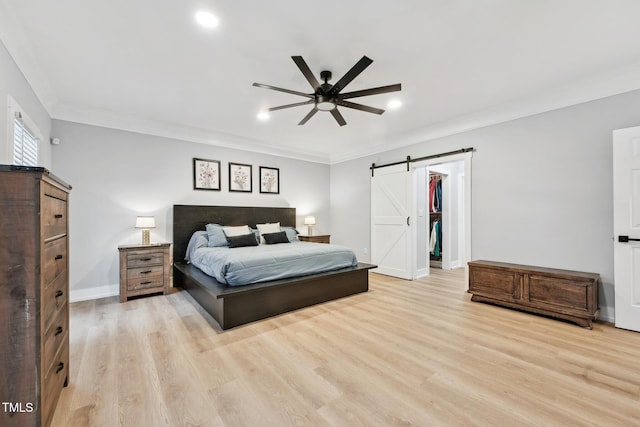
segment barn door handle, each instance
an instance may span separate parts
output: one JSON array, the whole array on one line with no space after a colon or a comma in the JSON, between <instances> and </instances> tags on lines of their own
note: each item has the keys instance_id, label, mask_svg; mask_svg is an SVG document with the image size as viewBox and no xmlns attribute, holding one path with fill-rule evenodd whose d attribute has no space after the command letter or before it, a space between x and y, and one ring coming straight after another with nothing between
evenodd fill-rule
<instances>
[{"instance_id":1,"label":"barn door handle","mask_svg":"<svg viewBox=\"0 0 640 427\"><path fill-rule=\"evenodd\" d=\"M634 238L628 238L630 237L625 235L622 235L618 236L618 242L627 243L625 242L634 241L640 241L640 239Z\"/></svg>"}]
</instances>

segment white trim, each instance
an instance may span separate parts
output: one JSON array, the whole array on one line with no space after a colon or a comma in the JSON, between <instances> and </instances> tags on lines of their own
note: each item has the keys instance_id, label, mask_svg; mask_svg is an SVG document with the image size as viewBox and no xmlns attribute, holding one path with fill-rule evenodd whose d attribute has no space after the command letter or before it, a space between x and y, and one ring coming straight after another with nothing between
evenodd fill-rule
<instances>
[{"instance_id":1,"label":"white trim","mask_svg":"<svg viewBox=\"0 0 640 427\"><path fill-rule=\"evenodd\" d=\"M111 284L102 286L89 288L85 289L73 290L70 291L70 303L97 299L115 296L119 295L119 284Z\"/></svg>"},{"instance_id":2,"label":"white trim","mask_svg":"<svg viewBox=\"0 0 640 427\"><path fill-rule=\"evenodd\" d=\"M449 163L457 161L464 161L464 211L463 215L464 233L464 259L460 260L465 269L465 286L468 287L468 261L472 260L471 255L471 236L472 232L471 227L471 167L473 151L418 161L411 163L411 172L414 176L416 169L437 165L438 164ZM413 259L417 254L417 231L414 227L415 221L413 221L411 232L413 243L412 241ZM412 180L413 186L412 192L413 202L413 207L417 207L417 192L415 179ZM451 264L448 268L454 268ZM418 273L414 271L414 277Z\"/></svg>"},{"instance_id":3,"label":"white trim","mask_svg":"<svg viewBox=\"0 0 640 427\"><path fill-rule=\"evenodd\" d=\"M546 89L539 93L521 97L521 98L473 113L430 125L402 134L394 136L393 140L383 138L369 142L366 146L349 151L344 151L331 156L331 164L339 163L441 138L474 130L546 112L568 107L640 89L640 60L627 66L618 68L577 80L569 84Z\"/></svg>"},{"instance_id":4,"label":"white trim","mask_svg":"<svg viewBox=\"0 0 640 427\"><path fill-rule=\"evenodd\" d=\"M273 145L266 142L213 130L175 124L128 115L124 115L108 110L93 108L77 108L67 105L57 104L53 112L52 119L69 121L83 124L173 139L253 152L324 164L329 164L329 155L315 151L307 150L288 149Z\"/></svg>"}]
</instances>

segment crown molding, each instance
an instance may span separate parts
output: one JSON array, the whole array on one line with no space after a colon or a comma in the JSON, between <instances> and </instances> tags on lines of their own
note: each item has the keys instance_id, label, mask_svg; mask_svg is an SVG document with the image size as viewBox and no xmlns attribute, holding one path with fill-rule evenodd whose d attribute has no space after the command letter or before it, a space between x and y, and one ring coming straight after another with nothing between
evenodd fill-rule
<instances>
[{"instance_id":1,"label":"crown molding","mask_svg":"<svg viewBox=\"0 0 640 427\"><path fill-rule=\"evenodd\" d=\"M58 100L57 96L45 75L43 74L41 65L35 55L29 37L21 26L17 24L17 20L14 13L5 0L0 0L0 39L28 83L34 93L49 115L52 116L52 111Z\"/></svg>"},{"instance_id":2,"label":"crown molding","mask_svg":"<svg viewBox=\"0 0 640 427\"><path fill-rule=\"evenodd\" d=\"M340 163L425 142L542 113L572 106L640 89L640 61L592 76L588 78L576 80L569 84L547 89L541 92L524 97L467 115L462 116L398 135L392 138L382 139L370 142L366 147L335 154L330 157L330 164Z\"/></svg>"},{"instance_id":3,"label":"crown molding","mask_svg":"<svg viewBox=\"0 0 640 427\"><path fill-rule=\"evenodd\" d=\"M155 136L211 145L233 149L283 157L324 164L329 164L329 155L319 152L288 149L271 145L267 142L211 130L187 126L144 118L120 114L115 112L102 109L79 107L63 104L57 104L53 110L52 119L61 120Z\"/></svg>"}]
</instances>

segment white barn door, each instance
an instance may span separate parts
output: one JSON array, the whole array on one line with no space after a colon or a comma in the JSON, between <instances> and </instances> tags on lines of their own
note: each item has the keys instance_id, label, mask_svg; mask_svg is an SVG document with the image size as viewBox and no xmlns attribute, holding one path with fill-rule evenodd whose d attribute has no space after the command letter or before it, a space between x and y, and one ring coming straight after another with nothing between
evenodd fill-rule
<instances>
[{"instance_id":1,"label":"white barn door","mask_svg":"<svg viewBox=\"0 0 640 427\"><path fill-rule=\"evenodd\" d=\"M371 262L379 267L374 272L405 279L412 279L412 263L414 257L411 250L412 246L412 241L410 221L410 214L413 201L411 173L405 164L374 169L371 181Z\"/></svg>"},{"instance_id":2,"label":"white barn door","mask_svg":"<svg viewBox=\"0 0 640 427\"><path fill-rule=\"evenodd\" d=\"M614 239L615 323L616 327L637 331L640 331L640 127L624 129L613 131L613 153Z\"/></svg>"}]
</instances>

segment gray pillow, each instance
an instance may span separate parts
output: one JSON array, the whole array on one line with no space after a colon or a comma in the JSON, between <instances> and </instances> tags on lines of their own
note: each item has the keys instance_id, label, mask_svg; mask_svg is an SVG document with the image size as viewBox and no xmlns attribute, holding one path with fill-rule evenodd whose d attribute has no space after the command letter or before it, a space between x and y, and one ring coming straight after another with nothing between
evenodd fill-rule
<instances>
[{"instance_id":1,"label":"gray pillow","mask_svg":"<svg viewBox=\"0 0 640 427\"><path fill-rule=\"evenodd\" d=\"M185 261L190 261L191 255L195 250L201 247L208 247L208 236L207 232L203 230L198 231L194 232L188 244L187 249L185 256Z\"/></svg>"},{"instance_id":2,"label":"gray pillow","mask_svg":"<svg viewBox=\"0 0 640 427\"><path fill-rule=\"evenodd\" d=\"M225 235L222 226L218 224L207 224L206 229L208 236L209 241L208 242L208 247L218 247L229 246Z\"/></svg>"},{"instance_id":3,"label":"gray pillow","mask_svg":"<svg viewBox=\"0 0 640 427\"><path fill-rule=\"evenodd\" d=\"M294 242L298 240L297 238L298 232L295 228L291 227L281 227L281 230L285 232L289 241L290 242Z\"/></svg>"}]
</instances>

